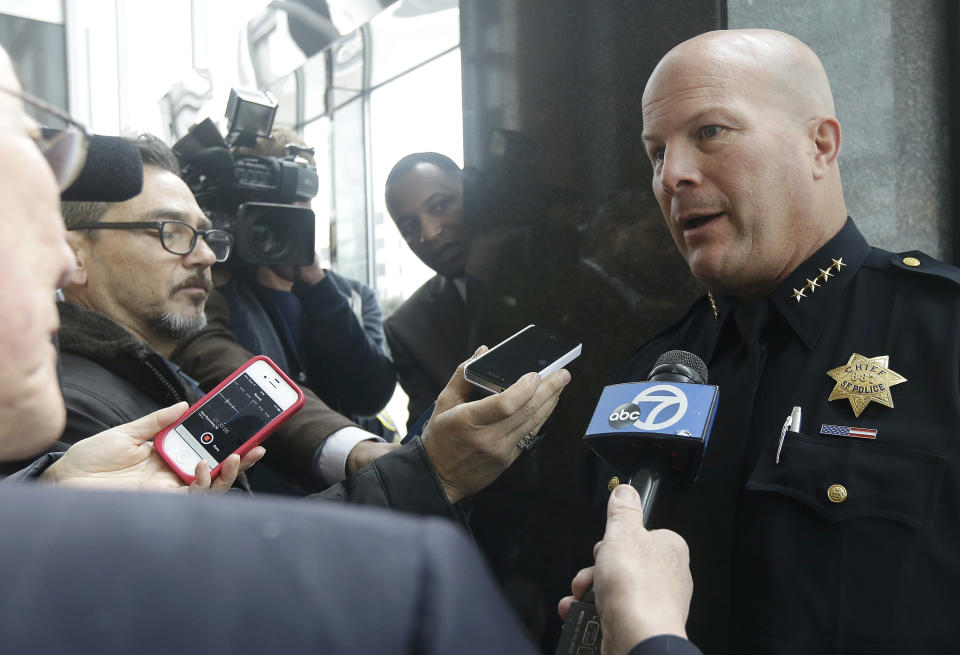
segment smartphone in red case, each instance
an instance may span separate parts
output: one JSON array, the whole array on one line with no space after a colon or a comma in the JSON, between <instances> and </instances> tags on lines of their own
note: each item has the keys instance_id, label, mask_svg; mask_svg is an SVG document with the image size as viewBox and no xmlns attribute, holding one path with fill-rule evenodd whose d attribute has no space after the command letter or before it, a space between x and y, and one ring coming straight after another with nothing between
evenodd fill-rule
<instances>
[{"instance_id":1,"label":"smartphone in red case","mask_svg":"<svg viewBox=\"0 0 960 655\"><path fill-rule=\"evenodd\" d=\"M210 470L212 479L218 475L223 461L232 453L243 455L262 442L279 426L299 410L304 402L304 395L296 384L266 356L256 356L243 365L191 407L174 423L153 437L155 449L181 479L188 483L193 482L197 463L203 460Z\"/></svg>"}]
</instances>

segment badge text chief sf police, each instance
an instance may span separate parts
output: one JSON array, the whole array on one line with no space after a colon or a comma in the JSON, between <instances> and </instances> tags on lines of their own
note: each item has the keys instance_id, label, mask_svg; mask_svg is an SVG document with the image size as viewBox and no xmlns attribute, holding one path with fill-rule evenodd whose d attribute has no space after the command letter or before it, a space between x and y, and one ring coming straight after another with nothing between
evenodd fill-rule
<instances>
[{"instance_id":1,"label":"badge text chief sf police","mask_svg":"<svg viewBox=\"0 0 960 655\"><path fill-rule=\"evenodd\" d=\"M610 426L616 429L622 429L632 425L638 429L646 431L656 431L665 429L679 422L685 416L688 406L688 398L681 389L668 383L645 388L634 398L632 402L623 404L613 410L608 420ZM644 419L641 406L651 406Z\"/></svg>"}]
</instances>

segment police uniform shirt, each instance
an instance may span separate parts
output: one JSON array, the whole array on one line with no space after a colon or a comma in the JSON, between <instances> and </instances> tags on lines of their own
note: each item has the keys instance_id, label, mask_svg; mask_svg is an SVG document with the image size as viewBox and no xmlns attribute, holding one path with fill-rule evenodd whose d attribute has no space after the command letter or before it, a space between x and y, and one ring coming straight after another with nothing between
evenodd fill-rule
<instances>
[{"instance_id":1,"label":"police uniform shirt","mask_svg":"<svg viewBox=\"0 0 960 655\"><path fill-rule=\"evenodd\" d=\"M617 381L645 380L657 356L670 349L690 350L707 362L711 383L721 388L718 410L698 480L662 490L652 511L651 526L675 529L688 540L695 585L688 634L707 653L795 654L838 653L945 653L960 650L960 493L957 464L960 424L960 271L917 252L895 254L870 247L849 218L844 228L761 303L768 309L760 333L762 362L754 396L737 355L745 337L737 319L742 302L726 297L698 300L685 317L637 351L620 370ZM795 405L803 409L800 432L786 432L778 464L777 452L785 420ZM853 405L872 399L857 417ZM881 404L886 389L892 408Z\"/></svg>"}]
</instances>

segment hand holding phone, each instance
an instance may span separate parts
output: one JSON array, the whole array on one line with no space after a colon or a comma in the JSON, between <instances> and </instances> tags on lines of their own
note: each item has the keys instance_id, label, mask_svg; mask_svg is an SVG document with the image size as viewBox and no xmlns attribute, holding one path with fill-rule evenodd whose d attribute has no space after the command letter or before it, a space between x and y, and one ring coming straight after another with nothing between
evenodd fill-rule
<instances>
[{"instance_id":1,"label":"hand holding phone","mask_svg":"<svg viewBox=\"0 0 960 655\"><path fill-rule=\"evenodd\" d=\"M302 391L266 356L257 356L246 363L184 413L178 421L158 433L154 439L155 449L179 477L187 483L192 483L198 462L203 462L213 479L219 474L224 461L234 452L242 456L258 445L280 425L301 408L305 400Z\"/></svg>"},{"instance_id":2,"label":"hand holding phone","mask_svg":"<svg viewBox=\"0 0 960 655\"><path fill-rule=\"evenodd\" d=\"M534 325L529 325L523 329L468 363L464 369L464 377L474 385L491 392L498 393L509 387L527 373L538 372L542 378L561 368L581 354L582 345Z\"/></svg>"}]
</instances>

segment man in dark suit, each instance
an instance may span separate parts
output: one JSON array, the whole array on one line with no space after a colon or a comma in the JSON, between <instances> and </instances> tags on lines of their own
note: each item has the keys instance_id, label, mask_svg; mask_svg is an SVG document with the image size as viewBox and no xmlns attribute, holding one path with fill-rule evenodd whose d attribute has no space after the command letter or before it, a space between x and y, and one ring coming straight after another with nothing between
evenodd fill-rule
<instances>
[{"instance_id":1,"label":"man in dark suit","mask_svg":"<svg viewBox=\"0 0 960 655\"><path fill-rule=\"evenodd\" d=\"M384 323L385 334L401 385L409 398L408 428L414 424L435 399L448 381L450 372L472 352L471 321L468 315L465 267L468 250L463 217L463 172L451 159L439 153L427 152L408 155L397 162L386 179L386 201L388 210L409 247L423 262L437 273L400 306Z\"/></svg>"}]
</instances>

